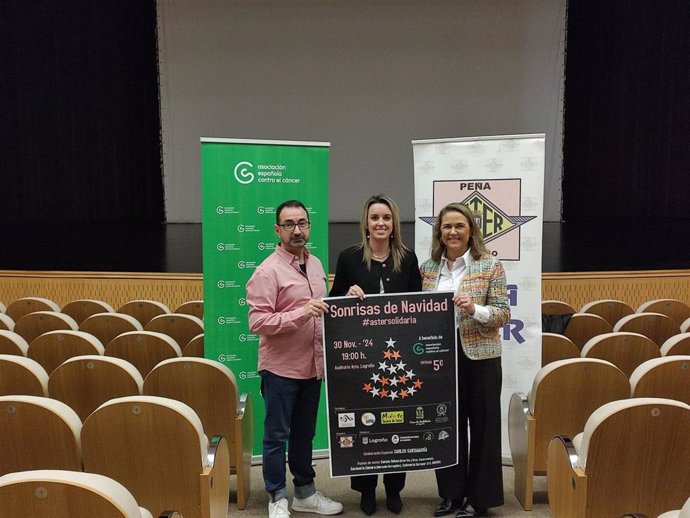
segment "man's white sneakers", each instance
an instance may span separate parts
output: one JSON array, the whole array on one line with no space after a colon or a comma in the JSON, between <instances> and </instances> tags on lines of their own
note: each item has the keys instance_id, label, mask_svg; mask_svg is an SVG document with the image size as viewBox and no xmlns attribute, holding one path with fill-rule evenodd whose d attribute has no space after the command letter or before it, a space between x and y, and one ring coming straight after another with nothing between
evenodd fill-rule
<instances>
[{"instance_id":1,"label":"man's white sneakers","mask_svg":"<svg viewBox=\"0 0 690 518\"><path fill-rule=\"evenodd\" d=\"M293 498L292 509L293 511L314 513L322 515L335 515L340 513L343 511L343 507L341 503L333 501L319 492L317 490L314 494L306 498L302 499L295 497Z\"/></svg>"},{"instance_id":2,"label":"man's white sneakers","mask_svg":"<svg viewBox=\"0 0 690 518\"><path fill-rule=\"evenodd\" d=\"M268 505L269 518L289 518L290 514L288 507L288 502L287 498L282 498L276 502L269 502Z\"/></svg>"}]
</instances>

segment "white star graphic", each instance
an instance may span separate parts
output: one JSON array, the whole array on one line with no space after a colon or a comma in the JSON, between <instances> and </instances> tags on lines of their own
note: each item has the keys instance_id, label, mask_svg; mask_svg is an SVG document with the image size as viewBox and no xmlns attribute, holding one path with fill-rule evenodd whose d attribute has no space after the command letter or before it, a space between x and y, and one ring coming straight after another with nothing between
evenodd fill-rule
<instances>
[{"instance_id":1,"label":"white star graphic","mask_svg":"<svg viewBox=\"0 0 690 518\"><path fill-rule=\"evenodd\" d=\"M391 365L387 367L387 369L391 375L392 374L395 373L397 369L396 369L395 365Z\"/></svg>"},{"instance_id":2,"label":"white star graphic","mask_svg":"<svg viewBox=\"0 0 690 518\"><path fill-rule=\"evenodd\" d=\"M393 378L390 380L390 384L393 386L397 386L398 382L399 384L399 379L397 378Z\"/></svg>"},{"instance_id":3,"label":"white star graphic","mask_svg":"<svg viewBox=\"0 0 690 518\"><path fill-rule=\"evenodd\" d=\"M372 397L375 397L379 395L379 389L377 388L373 388L371 392Z\"/></svg>"},{"instance_id":4,"label":"white star graphic","mask_svg":"<svg viewBox=\"0 0 690 518\"><path fill-rule=\"evenodd\" d=\"M412 386L410 387L409 387L408 391L410 395L413 395L417 390ZM375 388L374 390L376 390Z\"/></svg>"},{"instance_id":5,"label":"white star graphic","mask_svg":"<svg viewBox=\"0 0 690 518\"><path fill-rule=\"evenodd\" d=\"M393 337L391 337L385 342L387 345L387 347L394 347L394 344L397 342L391 338Z\"/></svg>"},{"instance_id":6,"label":"white star graphic","mask_svg":"<svg viewBox=\"0 0 690 518\"><path fill-rule=\"evenodd\" d=\"M404 370L404 368L408 365L403 362L401 360L401 362L397 364L396 368L398 369L396 370Z\"/></svg>"},{"instance_id":7,"label":"white star graphic","mask_svg":"<svg viewBox=\"0 0 690 518\"><path fill-rule=\"evenodd\" d=\"M379 382L380 378L380 376L376 373L374 373L370 379L374 381L374 383L375 383Z\"/></svg>"},{"instance_id":8,"label":"white star graphic","mask_svg":"<svg viewBox=\"0 0 690 518\"><path fill-rule=\"evenodd\" d=\"M398 398L397 392L395 391L391 391L389 395L389 397L393 400Z\"/></svg>"},{"instance_id":9,"label":"white star graphic","mask_svg":"<svg viewBox=\"0 0 690 518\"><path fill-rule=\"evenodd\" d=\"M416 376L413 371L414 370L408 370L410 371L406 371L406 374L409 379L411 379L415 377Z\"/></svg>"},{"instance_id":10,"label":"white star graphic","mask_svg":"<svg viewBox=\"0 0 690 518\"><path fill-rule=\"evenodd\" d=\"M379 366L378 369L381 370L386 370L388 366L387 365L385 361L383 362L379 362Z\"/></svg>"}]
</instances>

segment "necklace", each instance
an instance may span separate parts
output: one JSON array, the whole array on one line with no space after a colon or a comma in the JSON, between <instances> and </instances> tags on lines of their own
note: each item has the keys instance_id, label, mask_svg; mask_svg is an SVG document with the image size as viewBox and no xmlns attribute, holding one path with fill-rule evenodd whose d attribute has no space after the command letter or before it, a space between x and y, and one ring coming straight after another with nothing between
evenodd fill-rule
<instances>
[{"instance_id":1,"label":"necklace","mask_svg":"<svg viewBox=\"0 0 690 518\"><path fill-rule=\"evenodd\" d=\"M374 255L372 252L371 257L375 259L380 260L384 259L388 257L390 253L390 250L383 255L381 256Z\"/></svg>"}]
</instances>

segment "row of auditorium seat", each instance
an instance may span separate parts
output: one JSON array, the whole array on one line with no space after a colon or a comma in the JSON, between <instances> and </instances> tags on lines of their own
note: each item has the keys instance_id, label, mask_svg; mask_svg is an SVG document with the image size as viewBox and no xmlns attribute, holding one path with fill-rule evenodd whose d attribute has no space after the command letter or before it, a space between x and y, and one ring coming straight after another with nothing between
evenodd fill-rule
<instances>
[{"instance_id":1,"label":"row of auditorium seat","mask_svg":"<svg viewBox=\"0 0 690 518\"><path fill-rule=\"evenodd\" d=\"M186 345L193 337L203 332L203 321L197 317L185 314L167 313L156 316L143 325L137 319L124 313L106 312L91 315L79 324L70 316L59 312L41 310L24 315L15 322L9 321L9 316L0 328L13 331L22 336L29 343L37 337L49 331L64 330L80 330L96 336L102 343L106 344L116 336L125 332L144 330L162 332L171 336L182 346Z\"/></svg>"},{"instance_id":2,"label":"row of auditorium seat","mask_svg":"<svg viewBox=\"0 0 690 518\"><path fill-rule=\"evenodd\" d=\"M132 300L119 307L117 311L107 302L93 299L78 299L67 303L62 308L55 302L49 299L41 297L23 297L10 303L6 306L0 301L0 313L5 314L15 322L26 314L38 311L50 311L59 312L69 315L79 324L89 316L97 313L110 312L124 313L134 317L144 325L153 317L161 314L172 313L188 314L203 319L203 300L188 301L181 304L173 312L166 304L152 300Z\"/></svg>"},{"instance_id":3,"label":"row of auditorium seat","mask_svg":"<svg viewBox=\"0 0 690 518\"><path fill-rule=\"evenodd\" d=\"M650 314L659 315L665 317L647 318L652 322L644 324L651 332L655 332L658 336L648 336L658 342L664 340L674 333L690 331L690 306L682 301L674 299L656 299L642 303L636 310L623 301L611 299L603 299L590 302L582 306L579 311L566 302L554 300L542 301L542 326L544 331L554 332L562 332L566 331L578 338L573 341L586 340L592 336L578 337L579 333L577 329L568 330L571 318L577 315L584 322L577 324L581 327L587 326L596 328L598 334L614 330L632 331L639 332L634 326L642 326L633 323L639 314ZM562 329L546 328L554 326ZM593 317L600 317L603 322Z\"/></svg>"},{"instance_id":4,"label":"row of auditorium seat","mask_svg":"<svg viewBox=\"0 0 690 518\"><path fill-rule=\"evenodd\" d=\"M663 314L671 318L680 326L690 318L690 306L684 302L676 299L656 299L644 302L635 309L623 301L612 299L601 299L586 303L578 310L566 302L555 300L546 300L541 302L542 315L560 315L573 314L578 312L599 315L613 326L622 318L637 313L645 313L650 312Z\"/></svg>"},{"instance_id":5,"label":"row of auditorium seat","mask_svg":"<svg viewBox=\"0 0 690 518\"><path fill-rule=\"evenodd\" d=\"M650 507L648 488L638 488L642 495L633 495L628 486L622 498L616 497L619 504L627 500L633 507L619 508L614 516L611 507L587 504L586 513L583 502L591 496L581 487L596 483L590 478L587 483L579 479L577 489L565 487L561 476L565 466L550 467L554 436L573 437L594 427L587 421L603 406L615 402L619 406L626 406L625 401L676 401L690 412L690 356L675 356L650 360L639 367L629 379L621 370L606 360L582 358L555 361L539 370L528 395L516 392L511 398L509 408L509 440L515 475L515 495L526 510L533 509L533 476L547 474L549 500L555 517L603 517L618 516L629 510L643 511L649 516L656 516L661 512L680 507L690 493L690 472L686 473L685 484L670 497ZM653 434L660 443L641 445L624 435L629 430L622 430L619 442L628 446L613 445L620 456L607 461L615 470L607 475L614 481L628 476L627 471L646 470L649 466L638 466L635 462L657 462L646 460L646 455L664 452L669 445L677 446L676 433L685 434L684 444L674 454L675 458L663 457L671 470L679 459L690 467L690 415L674 423L675 428L655 428ZM633 437L640 441L636 430ZM564 507L563 498L570 503ZM665 483L662 476L658 483ZM557 474L552 481L554 469ZM641 474L640 481L647 475ZM654 486L653 491L661 491Z\"/></svg>"},{"instance_id":6,"label":"row of auditorium seat","mask_svg":"<svg viewBox=\"0 0 690 518\"><path fill-rule=\"evenodd\" d=\"M542 333L541 367L556 360L582 357L597 358L607 360L614 364L629 376L636 367L645 361L654 358L669 356L690 354L690 332L682 333L672 336L662 344L661 348L649 338L641 334L621 331L600 334L593 337L585 343L581 349L566 336L553 333Z\"/></svg>"},{"instance_id":7,"label":"row of auditorium seat","mask_svg":"<svg viewBox=\"0 0 690 518\"><path fill-rule=\"evenodd\" d=\"M204 357L204 332L197 335L181 348L174 338L165 333L150 331L129 331L118 335L105 344L95 336L87 332L70 330L47 332L37 337L29 344L19 335L11 331L0 330L0 353L27 357L36 361L46 370L48 374L71 357L83 355L102 355L124 359L133 364L145 377L155 365L165 359L184 356L191 357Z\"/></svg>"},{"instance_id":8,"label":"row of auditorium seat","mask_svg":"<svg viewBox=\"0 0 690 518\"><path fill-rule=\"evenodd\" d=\"M16 395L0 397L0 428L4 442L13 448L2 448L2 465L12 473L38 469L63 469L104 475L123 484L141 506L155 513L174 508L188 518L226 518L230 488L230 472L229 451L226 439L218 434L209 439L198 414L189 406L177 400L153 396L132 396L114 399L103 404L82 423L74 411L62 402L48 398Z\"/></svg>"},{"instance_id":9,"label":"row of auditorium seat","mask_svg":"<svg viewBox=\"0 0 690 518\"><path fill-rule=\"evenodd\" d=\"M187 405L209 435L223 435L229 457L228 475L236 475L238 509L245 509L250 494L249 475L253 443L253 404L250 394L239 394L235 377L228 367L218 362L201 358L175 358L161 362L143 379L133 366L122 360L94 355L71 358L53 372L48 383L50 398L30 395L16 395L20 390L10 390L15 395L3 395L0 400L6 403L17 398L29 398L33 405L54 408L69 408L67 421L74 429L89 421L97 410L110 402L139 397L169 398ZM49 440L37 434L49 433L41 429L24 436L21 432L11 433L12 425L22 424L16 410L9 411L8 407L0 408L0 442L17 447L0 452L0 457L9 456L0 461L1 473L29 469L75 469L74 455L69 456L69 463L51 464L49 460L60 453L50 454L44 460L42 451L61 447L65 437L57 436ZM0 355L0 380L3 363L20 367L33 360L21 357ZM48 441L48 446L35 452L31 451L31 443L36 440ZM162 427L163 423L152 422L153 427ZM169 445L169 450L179 448ZM124 429L123 434L131 433Z\"/></svg>"}]
</instances>

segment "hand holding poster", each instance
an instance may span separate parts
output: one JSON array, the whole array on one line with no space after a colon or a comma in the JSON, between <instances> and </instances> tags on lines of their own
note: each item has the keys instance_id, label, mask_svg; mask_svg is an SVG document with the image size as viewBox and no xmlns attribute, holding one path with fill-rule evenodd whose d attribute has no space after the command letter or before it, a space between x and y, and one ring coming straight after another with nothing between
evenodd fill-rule
<instances>
[{"instance_id":1,"label":"hand holding poster","mask_svg":"<svg viewBox=\"0 0 690 518\"><path fill-rule=\"evenodd\" d=\"M370 295L363 300L353 297L337 297L325 299L331 308L323 320L331 476L344 476L433 469L457 464L457 435L456 332L452 292L415 293Z\"/></svg>"}]
</instances>

